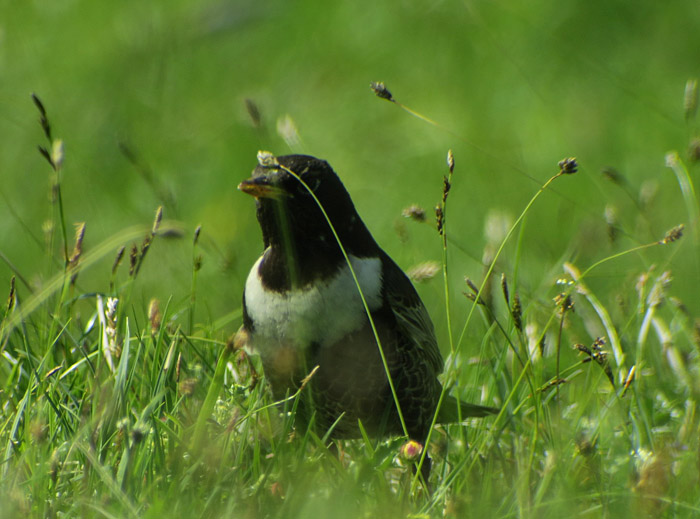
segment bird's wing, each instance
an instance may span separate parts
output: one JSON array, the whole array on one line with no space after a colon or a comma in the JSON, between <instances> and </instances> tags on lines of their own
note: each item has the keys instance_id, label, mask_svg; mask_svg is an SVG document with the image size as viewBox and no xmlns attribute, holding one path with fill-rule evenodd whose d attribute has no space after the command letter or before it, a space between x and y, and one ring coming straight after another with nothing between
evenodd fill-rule
<instances>
[{"instance_id":1,"label":"bird's wing","mask_svg":"<svg viewBox=\"0 0 700 519\"><path fill-rule=\"evenodd\" d=\"M437 342L432 321L423 303L409 279L389 256L383 253L383 284L384 296L395 317L400 332L416 350L412 354L418 355L433 369L435 376L442 372L444 364Z\"/></svg>"}]
</instances>

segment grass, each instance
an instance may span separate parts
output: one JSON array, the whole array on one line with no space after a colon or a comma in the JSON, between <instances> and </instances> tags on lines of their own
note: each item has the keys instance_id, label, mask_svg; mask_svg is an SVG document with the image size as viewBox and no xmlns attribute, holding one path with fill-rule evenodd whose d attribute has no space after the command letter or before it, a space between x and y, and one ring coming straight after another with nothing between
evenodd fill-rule
<instances>
[{"instance_id":1,"label":"grass","mask_svg":"<svg viewBox=\"0 0 700 519\"><path fill-rule=\"evenodd\" d=\"M633 12L609 3L516 6L408 2L400 12L382 6L364 11L349 5L324 8L308 0L295 7L205 6L126 3L105 13L57 5L50 11L21 5L5 6L7 52L0 60L9 86L1 93L0 160L6 169L0 223L4 304L0 312L0 517L359 517L539 517L695 517L700 509L699 460L700 236L696 157L685 149L699 135L693 89L687 78L697 76L692 6L640 6ZM434 462L430 493L413 483L411 470L398 454L403 439L344 441L333 454L313 432L293 429L294 398L274 407L258 360L235 349L242 283L260 248L250 201L237 198L232 189L252 166L257 149L306 151L328 159L338 170L375 237L402 267L433 260L417 286L436 324L446 361L445 385L462 399L502 407L498 416L432 430L430 452ZM366 85L382 78L393 93L393 105L375 98ZM432 209L437 203L443 210L443 234L436 232ZM577 156L578 173L562 175L566 156ZM400 211L415 202L426 210L405 219ZM249 97L260 113L251 123L244 100ZM96 33L90 16L114 20ZM452 148L454 171L442 162ZM287 126L276 136L277 116Z\"/></svg>"}]
</instances>

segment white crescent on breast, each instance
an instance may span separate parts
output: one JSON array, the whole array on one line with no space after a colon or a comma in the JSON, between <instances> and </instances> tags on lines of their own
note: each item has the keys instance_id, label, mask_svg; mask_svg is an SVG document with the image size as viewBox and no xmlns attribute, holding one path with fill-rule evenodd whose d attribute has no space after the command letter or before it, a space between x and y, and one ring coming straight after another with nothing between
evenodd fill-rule
<instances>
[{"instance_id":1,"label":"white crescent on breast","mask_svg":"<svg viewBox=\"0 0 700 519\"><path fill-rule=\"evenodd\" d=\"M282 345L303 349L314 343L322 346L330 346L349 333L356 331L366 323L366 313L356 283L348 266L344 264L333 277L316 282L303 289L290 290L284 294L266 289L260 280L259 267L264 255L253 266L246 281L245 294L246 309L254 324L250 345L263 356ZM350 261L369 309L375 310L382 305L382 264L380 258L360 258L350 255Z\"/></svg>"}]
</instances>

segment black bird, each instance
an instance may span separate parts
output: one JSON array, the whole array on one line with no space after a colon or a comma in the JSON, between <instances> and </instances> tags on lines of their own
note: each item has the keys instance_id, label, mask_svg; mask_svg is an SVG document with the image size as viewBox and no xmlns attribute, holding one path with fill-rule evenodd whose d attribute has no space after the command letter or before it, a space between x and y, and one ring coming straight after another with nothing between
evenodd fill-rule
<instances>
[{"instance_id":1,"label":"black bird","mask_svg":"<svg viewBox=\"0 0 700 519\"><path fill-rule=\"evenodd\" d=\"M387 436L404 434L378 345L358 289L359 284L375 327L409 437L424 444L443 388L437 378L443 369L443 359L438 347L432 322L418 294L405 274L378 245L359 216L345 187L327 162L305 155L274 156L262 151L252 177L240 183L238 189L256 198L257 216L262 232L265 250L249 272L243 295L243 322L238 338L261 356L265 374L275 397L280 399L295 392L314 368L319 367L302 391L296 419L308 425L312 417L317 432L336 438L360 437L359 420L370 436ZM456 422L461 408L461 417L483 416L499 411L494 408L460 402L460 410L454 397L445 396L438 415L438 422ZM337 241L342 242L346 258Z\"/></svg>"}]
</instances>

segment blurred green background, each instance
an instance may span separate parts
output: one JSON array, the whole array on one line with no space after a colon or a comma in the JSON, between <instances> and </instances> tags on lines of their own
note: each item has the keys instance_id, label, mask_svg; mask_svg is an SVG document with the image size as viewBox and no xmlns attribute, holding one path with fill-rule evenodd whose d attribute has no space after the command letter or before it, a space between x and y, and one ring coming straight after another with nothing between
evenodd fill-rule
<instances>
[{"instance_id":1,"label":"blurred green background","mask_svg":"<svg viewBox=\"0 0 700 519\"><path fill-rule=\"evenodd\" d=\"M512 223L541 184L556 172L559 159L577 156L580 173L557 180L527 216L520 250L516 251L517 234L508 244L498 269L507 272L527 301L548 301L563 261L573 261L582 268L617 251L662 238L666 230L688 219L676 177L663 163L666 152L676 149L682 158L698 126L683 115L685 81L700 74L700 4L696 1L450 1L338 2L277 0L118 2L74 0L2 1L0 16L0 250L36 288L50 272L41 224L49 217L49 167L35 148L45 143L30 93L35 92L46 105L55 136L66 143L62 185L67 223L87 222L86 251L129 225L151 223L156 207L163 204L166 219L182 222L186 234L179 240L156 239L135 287L146 306L151 297L176 303L189 297L192 264L191 233L201 223L203 255L197 322L214 321L239 307L243 279L262 248L251 199L235 190L256 164L256 150L309 153L328 160L339 173L377 240L404 268L441 257L441 241L433 228L402 219L401 210L414 202L424 207L432 221L432 208L440 199L447 149L453 149L457 165L447 213L455 314L462 315L470 303L461 296L463 275L481 280L483 251L496 236L483 228L500 217ZM617 260L594 272L589 284L612 297L652 263L672 270L677 282L673 290L696 316L700 311L697 242L690 238L671 248L657 248ZM107 291L112 255L79 277L83 292ZM442 284L436 280L419 287L444 339ZM372 95L370 81L384 81L397 100L441 124L437 128ZM299 142L288 144L276 129L285 118L296 126ZM618 186L600 173L613 166L627 181ZM245 106L248 98L258 107L262 123L256 127ZM609 240L606 207L619 232L616 241ZM0 286L8 287L11 269L1 263ZM232 332L239 325L233 318L223 331ZM136 164L125 156L124 146L136 157Z\"/></svg>"}]
</instances>

